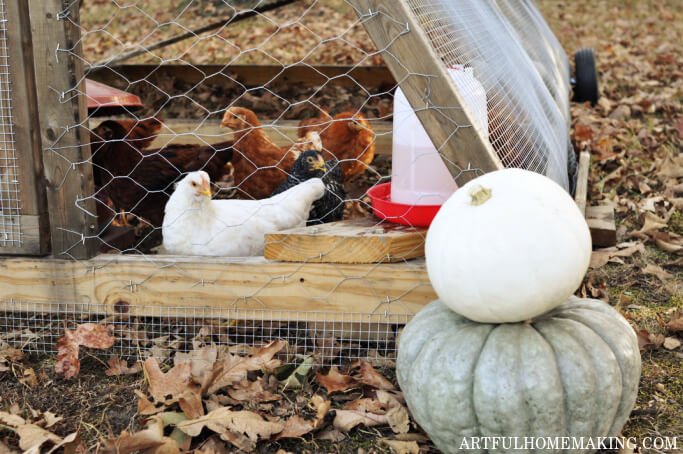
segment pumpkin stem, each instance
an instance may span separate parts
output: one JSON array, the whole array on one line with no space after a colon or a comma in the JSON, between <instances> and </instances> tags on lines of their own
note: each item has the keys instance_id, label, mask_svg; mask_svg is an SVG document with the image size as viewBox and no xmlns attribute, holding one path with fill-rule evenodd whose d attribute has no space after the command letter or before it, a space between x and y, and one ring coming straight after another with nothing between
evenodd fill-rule
<instances>
[{"instance_id":1,"label":"pumpkin stem","mask_svg":"<svg viewBox=\"0 0 683 454\"><path fill-rule=\"evenodd\" d=\"M480 185L476 185L470 190L469 195L472 197L471 204L476 206L482 204L491 198L492 190L484 187Z\"/></svg>"}]
</instances>

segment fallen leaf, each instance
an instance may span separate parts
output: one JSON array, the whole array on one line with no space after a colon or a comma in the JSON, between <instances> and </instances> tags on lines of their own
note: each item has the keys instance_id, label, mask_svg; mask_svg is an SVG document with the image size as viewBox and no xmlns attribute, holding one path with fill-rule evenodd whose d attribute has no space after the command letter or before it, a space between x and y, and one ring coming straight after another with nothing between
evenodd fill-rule
<instances>
[{"instance_id":1,"label":"fallen leaf","mask_svg":"<svg viewBox=\"0 0 683 454\"><path fill-rule=\"evenodd\" d=\"M673 332L678 332L683 331L683 316L680 311L676 311L673 315L670 321L666 323L668 329Z\"/></svg>"},{"instance_id":2,"label":"fallen leaf","mask_svg":"<svg viewBox=\"0 0 683 454\"><path fill-rule=\"evenodd\" d=\"M135 393L139 398L137 410L138 414L143 415L152 415L164 411L166 408L165 404L158 407L147 399L146 395L139 390L134 390Z\"/></svg>"},{"instance_id":3,"label":"fallen leaf","mask_svg":"<svg viewBox=\"0 0 683 454\"><path fill-rule=\"evenodd\" d=\"M381 390L380 389L377 393L378 400L390 408L386 414L389 425L394 433L407 433L410 428L410 417L407 409L400 403L396 397L389 393Z\"/></svg>"},{"instance_id":4,"label":"fallen leaf","mask_svg":"<svg viewBox=\"0 0 683 454\"><path fill-rule=\"evenodd\" d=\"M643 227L638 231L643 233L648 234L660 229L666 228L668 224L668 220L659 217L651 212L646 212L644 216L644 222Z\"/></svg>"},{"instance_id":5,"label":"fallen leaf","mask_svg":"<svg viewBox=\"0 0 683 454\"><path fill-rule=\"evenodd\" d=\"M603 266L615 257L628 257L638 252L642 253L646 250L642 243L637 243L620 250L618 247L613 247L596 250L592 252L589 266L592 268L599 268Z\"/></svg>"},{"instance_id":6,"label":"fallen leaf","mask_svg":"<svg viewBox=\"0 0 683 454\"><path fill-rule=\"evenodd\" d=\"M336 428L332 426L329 426L322 430L323 431L318 432L315 438L319 440L327 440L333 442L339 442L344 440L348 437Z\"/></svg>"},{"instance_id":7,"label":"fallen leaf","mask_svg":"<svg viewBox=\"0 0 683 454\"><path fill-rule=\"evenodd\" d=\"M296 389L301 388L314 363L314 356L307 356L304 360L282 383L285 389Z\"/></svg>"},{"instance_id":8,"label":"fallen leaf","mask_svg":"<svg viewBox=\"0 0 683 454\"><path fill-rule=\"evenodd\" d=\"M0 411L0 422L6 425L13 427L17 427L26 424L26 421L21 417L15 414L12 414L4 411Z\"/></svg>"},{"instance_id":9,"label":"fallen leaf","mask_svg":"<svg viewBox=\"0 0 683 454\"><path fill-rule=\"evenodd\" d=\"M19 443L19 447L26 452L31 452L40 453L40 447L46 442L50 442L56 444L60 443L62 439L56 435L34 424L24 424L17 427L17 434L20 438Z\"/></svg>"},{"instance_id":10,"label":"fallen leaf","mask_svg":"<svg viewBox=\"0 0 683 454\"><path fill-rule=\"evenodd\" d=\"M280 361L272 357L287 345L286 341L276 340L265 346L255 350L249 355L244 357L228 353L226 357L218 360L214 364L211 372L207 377L206 382L202 383L202 387L203 395L212 394L221 389L235 382L239 382L245 378L248 371L255 371L263 369L273 369L279 365Z\"/></svg>"},{"instance_id":11,"label":"fallen leaf","mask_svg":"<svg viewBox=\"0 0 683 454\"><path fill-rule=\"evenodd\" d=\"M233 384L231 387L227 388L228 395L234 400L244 402L264 402L280 400L282 399L282 395L273 393L265 389L261 377L254 381L243 380L238 384Z\"/></svg>"},{"instance_id":12,"label":"fallen leaf","mask_svg":"<svg viewBox=\"0 0 683 454\"><path fill-rule=\"evenodd\" d=\"M149 419L145 429L132 434L127 431L123 431L117 438L105 440L102 452L106 454L129 454L137 451L148 450L161 454L172 454L180 452L176 442L172 439L163 435L164 424L162 420L156 416Z\"/></svg>"},{"instance_id":13,"label":"fallen leaf","mask_svg":"<svg viewBox=\"0 0 683 454\"><path fill-rule=\"evenodd\" d=\"M48 428L52 426L63 419L63 417L59 416L57 416L53 413L48 411L44 413L43 412L42 417L45 422L45 428Z\"/></svg>"},{"instance_id":14,"label":"fallen leaf","mask_svg":"<svg viewBox=\"0 0 683 454\"><path fill-rule=\"evenodd\" d=\"M292 416L285 421L284 428L275 438L275 440L282 438L296 438L319 428L331 407L331 402L318 395L314 395L309 402L309 406L317 412L313 420L306 420L297 415Z\"/></svg>"},{"instance_id":15,"label":"fallen leaf","mask_svg":"<svg viewBox=\"0 0 683 454\"><path fill-rule=\"evenodd\" d=\"M678 178L683 177L683 156L679 153L675 155L675 151L671 150L667 154L663 161L659 164L659 174L661 177Z\"/></svg>"},{"instance_id":16,"label":"fallen leaf","mask_svg":"<svg viewBox=\"0 0 683 454\"><path fill-rule=\"evenodd\" d=\"M191 370L190 365L186 363L174 365L174 367L166 373L162 372L156 359L150 357L145 361L143 366L149 382L149 392L156 402L162 402L171 403L166 400L166 396L171 396L171 401L176 401L186 390L195 388L191 382Z\"/></svg>"},{"instance_id":17,"label":"fallen leaf","mask_svg":"<svg viewBox=\"0 0 683 454\"><path fill-rule=\"evenodd\" d=\"M394 385L374 369L368 362L360 360L353 363L352 368L358 368L358 372L360 375L359 381L363 383L379 389L391 390L395 389Z\"/></svg>"},{"instance_id":18,"label":"fallen leaf","mask_svg":"<svg viewBox=\"0 0 683 454\"><path fill-rule=\"evenodd\" d=\"M102 349L110 348L115 343L115 337L111 334L114 328L112 325L100 325L91 323L79 324L75 331L64 328L64 336L58 339L57 344L58 348L57 361L55 367L56 373L63 376L67 379L72 378L78 375L80 368L80 363L78 358L79 346Z\"/></svg>"},{"instance_id":19,"label":"fallen leaf","mask_svg":"<svg viewBox=\"0 0 683 454\"><path fill-rule=\"evenodd\" d=\"M23 353L19 350L9 346L9 344L0 341L0 372L9 370L9 364L20 361L23 357Z\"/></svg>"},{"instance_id":20,"label":"fallen leaf","mask_svg":"<svg viewBox=\"0 0 683 454\"><path fill-rule=\"evenodd\" d=\"M359 398L348 402L343 405L342 409L347 410L366 412L385 415L387 413L388 407L377 399L375 398Z\"/></svg>"},{"instance_id":21,"label":"fallen leaf","mask_svg":"<svg viewBox=\"0 0 683 454\"><path fill-rule=\"evenodd\" d=\"M354 428L356 426L361 424L369 427L379 425L388 424L388 420L386 415L379 415L362 411L350 410L338 410L334 410L336 414L333 423L334 427L347 432Z\"/></svg>"},{"instance_id":22,"label":"fallen leaf","mask_svg":"<svg viewBox=\"0 0 683 454\"><path fill-rule=\"evenodd\" d=\"M413 441L402 441L396 440L380 439L381 442L385 444L391 449L393 453L398 454L419 454L420 450L417 442Z\"/></svg>"},{"instance_id":23,"label":"fallen leaf","mask_svg":"<svg viewBox=\"0 0 683 454\"><path fill-rule=\"evenodd\" d=\"M664 348L669 349L667 350L672 350L676 349L681 346L681 342L679 339L672 337L666 337L663 343Z\"/></svg>"},{"instance_id":24,"label":"fallen leaf","mask_svg":"<svg viewBox=\"0 0 683 454\"><path fill-rule=\"evenodd\" d=\"M62 441L58 443L49 450L46 454L51 454L61 449L63 453L76 452L78 445L82 445L82 452L86 452L85 447L77 432L73 432L65 437Z\"/></svg>"},{"instance_id":25,"label":"fallen leaf","mask_svg":"<svg viewBox=\"0 0 683 454\"><path fill-rule=\"evenodd\" d=\"M193 437L199 435L203 428L205 427L221 435L230 432L240 435L245 434L251 442L256 443L259 438L269 438L273 435L282 431L284 427L283 423L267 421L257 414L249 411L233 411L225 407L221 407L199 418L182 422L176 426L187 434ZM225 441L233 442L232 438Z\"/></svg>"},{"instance_id":26,"label":"fallen leaf","mask_svg":"<svg viewBox=\"0 0 683 454\"><path fill-rule=\"evenodd\" d=\"M188 419L197 419L205 414L203 405L200 393L198 389L186 389L178 398L178 403L181 409Z\"/></svg>"},{"instance_id":27,"label":"fallen leaf","mask_svg":"<svg viewBox=\"0 0 683 454\"><path fill-rule=\"evenodd\" d=\"M663 345L665 339L664 335L660 334L653 334L646 330L641 330L636 332L640 351L647 348L652 349L658 348Z\"/></svg>"},{"instance_id":28,"label":"fallen leaf","mask_svg":"<svg viewBox=\"0 0 683 454\"><path fill-rule=\"evenodd\" d=\"M23 377L19 378L20 382L30 388L33 387L38 386L38 380L36 376L35 372L32 368L24 369L22 373Z\"/></svg>"},{"instance_id":29,"label":"fallen leaf","mask_svg":"<svg viewBox=\"0 0 683 454\"><path fill-rule=\"evenodd\" d=\"M316 381L327 390L328 394L335 392L341 392L358 387L359 383L352 377L348 375L341 374L336 366L332 366L327 375L323 375L320 373L316 373Z\"/></svg>"},{"instance_id":30,"label":"fallen leaf","mask_svg":"<svg viewBox=\"0 0 683 454\"><path fill-rule=\"evenodd\" d=\"M648 263L642 271L643 274L650 274L654 275L660 279L661 281L665 281L674 277L674 276L669 273L659 266L651 263Z\"/></svg>"},{"instance_id":31,"label":"fallen leaf","mask_svg":"<svg viewBox=\"0 0 683 454\"><path fill-rule=\"evenodd\" d=\"M110 376L115 376L131 374L136 374L142 370L142 366L140 362L136 362L129 368L127 364L127 361L119 359L118 357L111 357L107 362L109 368L105 371L105 375Z\"/></svg>"},{"instance_id":32,"label":"fallen leaf","mask_svg":"<svg viewBox=\"0 0 683 454\"><path fill-rule=\"evenodd\" d=\"M174 365L180 365L186 363L190 364L191 373L193 380L197 383L204 383L206 376L210 374L218 354L218 347L214 344L210 344L202 347L196 347L191 351L187 353L177 352L174 358Z\"/></svg>"}]
</instances>

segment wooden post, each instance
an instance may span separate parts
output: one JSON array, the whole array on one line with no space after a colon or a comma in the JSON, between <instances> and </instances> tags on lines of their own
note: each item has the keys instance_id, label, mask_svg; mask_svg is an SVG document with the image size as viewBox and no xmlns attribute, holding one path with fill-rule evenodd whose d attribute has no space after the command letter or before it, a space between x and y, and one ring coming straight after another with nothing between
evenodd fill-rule
<instances>
[{"instance_id":1,"label":"wooden post","mask_svg":"<svg viewBox=\"0 0 683 454\"><path fill-rule=\"evenodd\" d=\"M52 254L58 257L68 257L79 259L91 257L97 252L97 246L92 237L97 231L97 223L95 199L86 197L94 195L94 186L88 130L83 126L87 115L87 106L85 97L81 95L85 90L82 61L75 56L81 55L78 2L59 0L30 0L30 14L35 62L35 79L37 96L40 101L39 117L51 236Z\"/></svg>"},{"instance_id":2,"label":"wooden post","mask_svg":"<svg viewBox=\"0 0 683 454\"><path fill-rule=\"evenodd\" d=\"M21 245L17 247L0 247L0 254L45 255L49 250L49 227L42 169L42 152L37 117L37 104L35 87L34 68L28 5L24 0L5 0L5 30L7 41L7 56L9 63L9 94L11 102L11 116L13 143L5 145L13 147L16 158L16 176L18 181L20 214L19 225L21 236Z\"/></svg>"},{"instance_id":3,"label":"wooden post","mask_svg":"<svg viewBox=\"0 0 683 454\"><path fill-rule=\"evenodd\" d=\"M590 154L586 151L582 151L579 156L577 179L575 195L575 201L581 212L584 216L586 215L587 195L588 178L590 163Z\"/></svg>"},{"instance_id":4,"label":"wooden post","mask_svg":"<svg viewBox=\"0 0 683 454\"><path fill-rule=\"evenodd\" d=\"M441 153L447 166L460 185L477 176L473 171L460 174L460 170L477 169L487 172L504 168L501 161L475 122L474 117L451 78L444 63L435 52L429 39L415 19L406 2L393 0L349 0L377 48L382 51L384 59L435 146ZM451 165L449 161L455 163L457 167Z\"/></svg>"}]
</instances>

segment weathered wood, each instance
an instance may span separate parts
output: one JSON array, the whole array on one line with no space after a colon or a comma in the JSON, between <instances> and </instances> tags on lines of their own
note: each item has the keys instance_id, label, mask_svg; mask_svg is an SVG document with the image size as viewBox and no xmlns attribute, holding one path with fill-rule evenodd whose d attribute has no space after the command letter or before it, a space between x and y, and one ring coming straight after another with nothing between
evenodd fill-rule
<instances>
[{"instance_id":1,"label":"weathered wood","mask_svg":"<svg viewBox=\"0 0 683 454\"><path fill-rule=\"evenodd\" d=\"M221 127L219 121L210 121L200 122L195 120L166 119L158 135L148 148L157 149L170 144L213 144L229 140L232 136L232 130ZM284 120L265 130L277 145L282 146L290 145L297 140L297 134L299 121ZM371 121L370 123L375 133L375 155L392 155L392 123L388 121ZM102 122L111 119L108 117L98 117L89 119L89 128L93 129Z\"/></svg>"},{"instance_id":2,"label":"weathered wood","mask_svg":"<svg viewBox=\"0 0 683 454\"><path fill-rule=\"evenodd\" d=\"M590 154L586 150L580 153L579 159L575 197L575 201L581 212L585 218L586 214L587 192L589 168L590 164Z\"/></svg>"},{"instance_id":3,"label":"weathered wood","mask_svg":"<svg viewBox=\"0 0 683 454\"><path fill-rule=\"evenodd\" d=\"M603 205L598 206L590 206L586 207L585 215L591 234L593 246L608 247L616 245L617 238L616 231L616 227L614 210L611 206Z\"/></svg>"},{"instance_id":4,"label":"weathered wood","mask_svg":"<svg viewBox=\"0 0 683 454\"><path fill-rule=\"evenodd\" d=\"M357 219L287 230L266 235L265 258L284 261L334 263L364 263L397 262L424 256L424 244L427 228L416 228L385 222L373 217Z\"/></svg>"},{"instance_id":5,"label":"weathered wood","mask_svg":"<svg viewBox=\"0 0 683 454\"><path fill-rule=\"evenodd\" d=\"M382 51L384 59L435 146L442 153L445 163L460 185L477 176L475 172L460 173L465 169L479 169L484 172L502 169L503 164L475 122L475 118L448 73L444 63L435 52L430 41L411 12L406 2L391 0L349 0L377 48Z\"/></svg>"},{"instance_id":6,"label":"weathered wood","mask_svg":"<svg viewBox=\"0 0 683 454\"><path fill-rule=\"evenodd\" d=\"M51 235L52 255L85 258L93 256L97 250L97 243L87 238L96 233L95 199L87 198L95 193L94 188L88 132L83 126L87 114L87 107L85 97L85 82L81 60L74 55L81 55L79 20L78 3L55 0L30 0L31 26L34 50L37 97L40 101L39 116Z\"/></svg>"},{"instance_id":7,"label":"weathered wood","mask_svg":"<svg viewBox=\"0 0 683 454\"><path fill-rule=\"evenodd\" d=\"M37 112L37 103L35 83L34 65L28 2L20 0L10 0L5 2L7 52L10 68L9 87L12 106L13 147L17 156L17 179L19 183L20 229L22 243L21 247L0 247L0 254L21 254L44 255L49 252L49 228L46 197L43 181L42 151Z\"/></svg>"},{"instance_id":8,"label":"weathered wood","mask_svg":"<svg viewBox=\"0 0 683 454\"><path fill-rule=\"evenodd\" d=\"M69 309L81 311L158 316L166 311L178 316L191 316L204 308L240 309L246 318L263 319L265 309L270 320L298 315L304 318L307 311L330 311L325 320L347 320L350 313L376 314L374 321L392 323L393 318L381 314L414 314L436 297L429 282L423 259L405 263L356 265L338 264L270 262L262 258L229 259L204 257L156 256L139 257L124 255L105 254L83 261L52 259L11 258L0 260L0 310L11 308L2 301L22 301L40 303L40 312L58 311L66 303L73 303Z\"/></svg>"},{"instance_id":9,"label":"weathered wood","mask_svg":"<svg viewBox=\"0 0 683 454\"><path fill-rule=\"evenodd\" d=\"M231 65L226 68L224 65L173 65L139 64L97 68L88 73L89 78L109 85L116 86L145 80L158 86L159 80L166 80L170 77L178 81L191 84L205 83L214 85L234 87L236 82L250 88L279 84L300 85L311 87L323 85L353 87L361 86L367 89L378 90L388 90L395 86L396 81L386 66L306 65L297 65L285 67L278 65Z\"/></svg>"}]
</instances>

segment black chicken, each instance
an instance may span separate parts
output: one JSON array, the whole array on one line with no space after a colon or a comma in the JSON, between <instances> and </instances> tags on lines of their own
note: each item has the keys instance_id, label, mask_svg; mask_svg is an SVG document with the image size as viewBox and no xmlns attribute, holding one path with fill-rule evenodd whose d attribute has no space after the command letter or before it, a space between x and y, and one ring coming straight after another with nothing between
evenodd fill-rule
<instances>
[{"instance_id":1,"label":"black chicken","mask_svg":"<svg viewBox=\"0 0 683 454\"><path fill-rule=\"evenodd\" d=\"M342 186L342 172L339 162L325 161L322 151L316 150L307 150L299 156L290 169L288 177L273 192L271 196L281 193L298 184L311 178L321 178L326 188L326 192L319 200L315 201L309 214L307 225L320 224L342 220L344 209L344 201L346 194Z\"/></svg>"}]
</instances>

